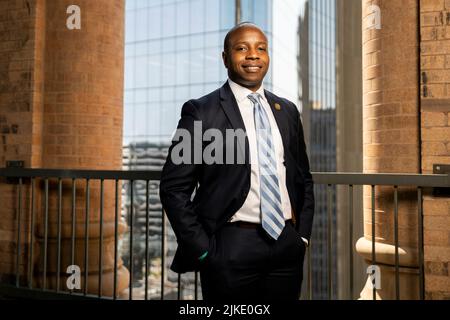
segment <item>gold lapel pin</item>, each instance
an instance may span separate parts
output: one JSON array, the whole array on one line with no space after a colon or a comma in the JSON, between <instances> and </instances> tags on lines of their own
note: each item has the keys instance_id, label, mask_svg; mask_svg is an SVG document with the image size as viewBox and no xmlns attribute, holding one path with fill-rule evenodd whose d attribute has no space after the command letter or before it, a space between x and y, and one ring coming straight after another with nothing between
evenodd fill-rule
<instances>
[{"instance_id":1,"label":"gold lapel pin","mask_svg":"<svg viewBox=\"0 0 450 320\"><path fill-rule=\"evenodd\" d=\"M276 110L279 110L277 111L281 110L281 105L277 103L275 103L275 106L274 104Z\"/></svg>"}]
</instances>

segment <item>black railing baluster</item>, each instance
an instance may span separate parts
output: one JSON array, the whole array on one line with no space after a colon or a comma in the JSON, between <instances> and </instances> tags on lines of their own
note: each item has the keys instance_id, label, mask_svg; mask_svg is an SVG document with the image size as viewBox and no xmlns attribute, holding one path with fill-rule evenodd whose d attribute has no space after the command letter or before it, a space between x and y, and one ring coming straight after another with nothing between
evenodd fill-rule
<instances>
[{"instance_id":1,"label":"black railing baluster","mask_svg":"<svg viewBox=\"0 0 450 320\"><path fill-rule=\"evenodd\" d=\"M71 187L72 193L72 200L71 198L72 203L71 207L72 211L72 215L71 219L72 224L71 237L71 266L75 266L75 247L76 227L76 179L72 177L72 189Z\"/></svg>"},{"instance_id":2,"label":"black railing baluster","mask_svg":"<svg viewBox=\"0 0 450 320\"><path fill-rule=\"evenodd\" d=\"M376 263L376 254L375 249L376 251L375 244L375 187L376 186L372 185L371 190L372 214L371 218L372 224L372 267L374 268L375 267ZM372 288L373 294L373 300L376 300L376 289L375 285L376 277L375 279L376 274L375 269L373 269L372 273L373 273L372 282L373 290Z\"/></svg>"},{"instance_id":3,"label":"black railing baluster","mask_svg":"<svg viewBox=\"0 0 450 320\"><path fill-rule=\"evenodd\" d=\"M166 222L164 209L161 210L162 215L162 219L161 238L162 238L161 245L161 300L164 300L165 284L165 236L166 230L165 226Z\"/></svg>"},{"instance_id":4,"label":"black railing baluster","mask_svg":"<svg viewBox=\"0 0 450 320\"><path fill-rule=\"evenodd\" d=\"M423 245L424 247L423 238L423 212L422 187L418 186L418 197L417 202L418 200L418 251L419 273L419 290L420 290L419 294L420 300L424 300L425 287L424 282L424 256Z\"/></svg>"},{"instance_id":5,"label":"black railing baluster","mask_svg":"<svg viewBox=\"0 0 450 320\"><path fill-rule=\"evenodd\" d=\"M44 249L43 260L43 284L42 289L46 291L47 265L47 256L48 234L48 205L49 187L49 183L48 179L45 179L45 193L44 222L44 246L43 251Z\"/></svg>"},{"instance_id":6,"label":"black railing baluster","mask_svg":"<svg viewBox=\"0 0 450 320\"><path fill-rule=\"evenodd\" d=\"M119 182L116 178L115 181L115 219L114 226L115 224L114 231L114 269L113 290L113 300L117 300L117 277L118 273L117 269L118 259L118 237L119 229L118 231L119 212L118 207L119 203L118 196L118 188Z\"/></svg>"},{"instance_id":7,"label":"black railing baluster","mask_svg":"<svg viewBox=\"0 0 450 320\"><path fill-rule=\"evenodd\" d=\"M145 231L146 229L145 242L145 293L145 300L148 300L148 281L150 264L149 263L149 249L148 245L149 239L149 180L146 180L146 226Z\"/></svg>"},{"instance_id":8,"label":"black railing baluster","mask_svg":"<svg viewBox=\"0 0 450 320\"><path fill-rule=\"evenodd\" d=\"M332 285L333 281L332 276L332 215L331 192L331 185L327 185L327 241L327 280L328 280L327 284L328 300L331 300L333 294Z\"/></svg>"},{"instance_id":9,"label":"black railing baluster","mask_svg":"<svg viewBox=\"0 0 450 320\"><path fill-rule=\"evenodd\" d=\"M177 282L177 300L181 300L181 275L182 274L178 273Z\"/></svg>"},{"instance_id":10,"label":"black railing baluster","mask_svg":"<svg viewBox=\"0 0 450 320\"><path fill-rule=\"evenodd\" d=\"M21 246L20 241L21 243L21 227L22 205L22 178L19 178L18 193L18 205L17 226L17 238L16 249L17 247L16 254L16 287L20 287L20 264Z\"/></svg>"},{"instance_id":11,"label":"black railing baluster","mask_svg":"<svg viewBox=\"0 0 450 320\"><path fill-rule=\"evenodd\" d=\"M29 247L30 245L29 256L28 285L29 289L33 289L33 284L34 262L34 252L35 222L35 180L32 176L31 179L31 217L30 232L30 236Z\"/></svg>"},{"instance_id":12,"label":"black railing baluster","mask_svg":"<svg viewBox=\"0 0 450 320\"><path fill-rule=\"evenodd\" d=\"M88 250L89 240L89 221L90 199L90 188L89 179L86 179L86 198L85 202L86 206L85 211L86 209L85 224L85 243L84 254L85 258L84 265L85 270L84 277L84 295L87 295L88 291L88 267L89 259L88 254L89 254Z\"/></svg>"},{"instance_id":13,"label":"black railing baluster","mask_svg":"<svg viewBox=\"0 0 450 320\"><path fill-rule=\"evenodd\" d=\"M194 300L197 301L198 299L198 271L195 271L194 276ZM197 184L195 188L195 193L197 193L199 185Z\"/></svg>"},{"instance_id":14,"label":"black railing baluster","mask_svg":"<svg viewBox=\"0 0 450 320\"><path fill-rule=\"evenodd\" d=\"M130 228L129 235L129 259L130 271L129 292L129 300L133 300L133 275L134 271L133 254L133 238L134 232L133 234L134 216L133 218L134 209L133 211L134 205L134 197L133 199L134 187L133 189L134 181L132 180L128 183L130 183L130 209L129 224Z\"/></svg>"},{"instance_id":15,"label":"black railing baluster","mask_svg":"<svg viewBox=\"0 0 450 320\"><path fill-rule=\"evenodd\" d=\"M349 299L352 300L354 292L353 291L354 264L353 259L353 185L349 185L349 217L348 215L349 223L349 270L350 268L349 277Z\"/></svg>"},{"instance_id":16,"label":"black railing baluster","mask_svg":"<svg viewBox=\"0 0 450 320\"><path fill-rule=\"evenodd\" d=\"M198 301L198 271L195 271L195 275L194 276L195 280L193 281L195 281L194 288L194 300Z\"/></svg>"},{"instance_id":17,"label":"black railing baluster","mask_svg":"<svg viewBox=\"0 0 450 320\"><path fill-rule=\"evenodd\" d=\"M100 205L99 232L99 269L98 290L98 297L100 298L102 295L102 288L103 266L103 221L104 199L104 179L100 179Z\"/></svg>"},{"instance_id":18,"label":"black railing baluster","mask_svg":"<svg viewBox=\"0 0 450 320\"><path fill-rule=\"evenodd\" d=\"M62 180L60 177L58 180L58 206L57 227L57 252L56 285L56 292L60 292L60 283L61 263L61 224L62 216L61 218L62 210Z\"/></svg>"},{"instance_id":19,"label":"black railing baluster","mask_svg":"<svg viewBox=\"0 0 450 320\"><path fill-rule=\"evenodd\" d=\"M400 294L399 287L400 289L399 278L399 244L398 231L399 233L398 227L399 229L398 222L398 187L394 185L394 231L395 253L395 290L396 300L400 300Z\"/></svg>"},{"instance_id":20,"label":"black railing baluster","mask_svg":"<svg viewBox=\"0 0 450 320\"><path fill-rule=\"evenodd\" d=\"M310 241L309 245L307 249L308 270L308 281L307 285L308 291L308 296L309 300L312 300L313 298L312 276L312 250L313 244L311 240Z\"/></svg>"}]
</instances>

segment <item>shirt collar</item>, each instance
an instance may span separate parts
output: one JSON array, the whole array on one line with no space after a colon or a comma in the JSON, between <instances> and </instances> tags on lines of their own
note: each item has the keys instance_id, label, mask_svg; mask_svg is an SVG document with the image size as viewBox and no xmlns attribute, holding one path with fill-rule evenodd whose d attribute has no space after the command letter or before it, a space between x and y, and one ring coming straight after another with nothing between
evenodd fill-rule
<instances>
[{"instance_id":1,"label":"shirt collar","mask_svg":"<svg viewBox=\"0 0 450 320\"><path fill-rule=\"evenodd\" d=\"M252 94L253 92L251 90L240 85L228 78L228 82L231 89L238 103L238 104L242 102L246 99L248 99L248 95ZM262 98L263 99L267 102L267 100L265 96L263 84L261 84L260 88L256 91Z\"/></svg>"}]
</instances>

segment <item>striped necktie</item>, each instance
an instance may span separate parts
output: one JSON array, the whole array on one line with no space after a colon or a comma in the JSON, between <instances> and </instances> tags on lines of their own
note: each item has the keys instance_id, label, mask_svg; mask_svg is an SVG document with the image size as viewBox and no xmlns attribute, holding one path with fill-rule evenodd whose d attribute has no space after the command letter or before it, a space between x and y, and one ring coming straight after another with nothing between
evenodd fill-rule
<instances>
[{"instance_id":1,"label":"striped necktie","mask_svg":"<svg viewBox=\"0 0 450 320\"><path fill-rule=\"evenodd\" d=\"M258 156L258 160L260 175L260 195L262 222L263 229L273 238L277 240L284 227L285 222L281 207L281 201L279 183L276 167L275 152L269 119L260 101L260 96L256 93L252 93L247 97L254 103L254 116L257 142Z\"/></svg>"}]
</instances>

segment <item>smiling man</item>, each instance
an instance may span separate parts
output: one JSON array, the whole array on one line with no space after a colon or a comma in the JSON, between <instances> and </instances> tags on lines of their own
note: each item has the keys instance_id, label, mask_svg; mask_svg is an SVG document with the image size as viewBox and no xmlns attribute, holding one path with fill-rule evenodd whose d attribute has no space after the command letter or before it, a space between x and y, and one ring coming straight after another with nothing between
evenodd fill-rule
<instances>
[{"instance_id":1,"label":"smiling man","mask_svg":"<svg viewBox=\"0 0 450 320\"><path fill-rule=\"evenodd\" d=\"M161 201L177 237L178 247L171 268L178 273L200 270L203 298L208 301L250 301L295 300L300 296L304 255L311 235L314 209L313 183L304 141L302 124L295 104L277 96L263 88L263 80L269 68L268 39L259 27L251 23L241 23L230 30L224 40L223 62L228 71L228 81L219 89L199 99L187 101L183 106L178 129L191 133L189 142L193 150L199 147L203 150L216 141L200 141L194 134L196 123L201 122L202 130L213 129L222 133L222 146L225 153L232 151L232 156L241 155L245 161L207 164L203 161L190 161L176 164L174 148L179 142L174 139L162 172L160 187ZM229 129L245 131L245 141L236 143L235 137L225 134ZM293 65L292 72L297 72Z\"/></svg>"}]
</instances>

